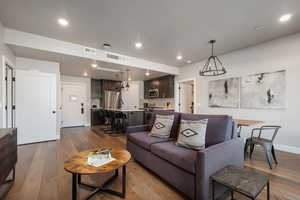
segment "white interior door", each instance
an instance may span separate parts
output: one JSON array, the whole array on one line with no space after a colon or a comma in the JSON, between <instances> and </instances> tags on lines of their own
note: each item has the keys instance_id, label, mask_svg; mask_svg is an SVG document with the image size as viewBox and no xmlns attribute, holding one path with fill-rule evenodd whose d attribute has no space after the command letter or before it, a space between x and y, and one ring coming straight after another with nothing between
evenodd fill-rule
<instances>
[{"instance_id":1,"label":"white interior door","mask_svg":"<svg viewBox=\"0 0 300 200\"><path fill-rule=\"evenodd\" d=\"M62 127L84 126L86 122L86 112L87 92L86 86L85 84L75 83L71 83L63 82L62 85Z\"/></svg>"},{"instance_id":2,"label":"white interior door","mask_svg":"<svg viewBox=\"0 0 300 200\"><path fill-rule=\"evenodd\" d=\"M14 103L15 98L14 96L15 94L14 89L15 91L14 80L14 75L13 68L7 64L6 63L5 72L5 110L4 125L5 128L14 128L15 126L15 112L14 108L15 102Z\"/></svg>"},{"instance_id":3,"label":"white interior door","mask_svg":"<svg viewBox=\"0 0 300 200\"><path fill-rule=\"evenodd\" d=\"M178 85L180 85L179 94L179 111L185 113L193 113L193 100L194 102L193 84L191 83L194 83L190 81L188 82L183 82Z\"/></svg>"},{"instance_id":4,"label":"white interior door","mask_svg":"<svg viewBox=\"0 0 300 200\"><path fill-rule=\"evenodd\" d=\"M22 144L38 142L52 140L56 140L56 89L57 85L56 80L56 74L44 73L33 71L16 70L16 126L18 129L18 144Z\"/></svg>"}]
</instances>

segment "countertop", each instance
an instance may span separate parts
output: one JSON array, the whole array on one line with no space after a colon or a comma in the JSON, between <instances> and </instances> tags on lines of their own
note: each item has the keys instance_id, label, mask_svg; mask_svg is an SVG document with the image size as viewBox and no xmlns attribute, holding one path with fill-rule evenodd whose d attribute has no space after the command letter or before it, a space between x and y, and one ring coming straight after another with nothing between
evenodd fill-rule
<instances>
[{"instance_id":1,"label":"countertop","mask_svg":"<svg viewBox=\"0 0 300 200\"><path fill-rule=\"evenodd\" d=\"M97 108L91 108L91 110L106 110L110 111L123 112L142 112L145 110L137 109L111 109Z\"/></svg>"},{"instance_id":2,"label":"countertop","mask_svg":"<svg viewBox=\"0 0 300 200\"><path fill-rule=\"evenodd\" d=\"M140 108L138 109L147 110L169 110L173 111L176 109L172 108L160 107L148 107L146 108Z\"/></svg>"},{"instance_id":3,"label":"countertop","mask_svg":"<svg viewBox=\"0 0 300 200\"><path fill-rule=\"evenodd\" d=\"M174 108L158 107L154 107L142 108L143 107L136 109L112 109L96 108L91 108L91 110L108 110L112 111L127 112L132 112L143 111L151 109L152 110L167 110L172 111L176 110Z\"/></svg>"}]
</instances>

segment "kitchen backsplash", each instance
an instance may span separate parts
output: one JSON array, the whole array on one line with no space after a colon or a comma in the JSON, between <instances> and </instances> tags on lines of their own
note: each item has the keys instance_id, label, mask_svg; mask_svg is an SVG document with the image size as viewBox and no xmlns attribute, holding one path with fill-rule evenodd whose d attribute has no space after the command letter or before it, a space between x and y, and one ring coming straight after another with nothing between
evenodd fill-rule
<instances>
[{"instance_id":1,"label":"kitchen backsplash","mask_svg":"<svg viewBox=\"0 0 300 200\"><path fill-rule=\"evenodd\" d=\"M166 108L167 106L168 101L170 104L168 108L171 109L169 108L174 108L175 106L175 99L173 98L158 98L156 99L143 99L142 102L142 106L144 103L148 103L150 107L153 106L158 107L162 107Z\"/></svg>"},{"instance_id":2,"label":"kitchen backsplash","mask_svg":"<svg viewBox=\"0 0 300 200\"><path fill-rule=\"evenodd\" d=\"M92 107L93 105L97 106L98 109L100 106L100 99L91 99L91 103Z\"/></svg>"}]
</instances>

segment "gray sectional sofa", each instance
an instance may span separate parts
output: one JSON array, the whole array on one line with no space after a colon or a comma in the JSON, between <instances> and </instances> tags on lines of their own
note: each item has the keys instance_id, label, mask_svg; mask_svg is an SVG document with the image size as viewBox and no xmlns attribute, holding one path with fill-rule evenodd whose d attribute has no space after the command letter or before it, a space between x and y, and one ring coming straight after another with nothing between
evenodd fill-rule
<instances>
[{"instance_id":1,"label":"gray sectional sofa","mask_svg":"<svg viewBox=\"0 0 300 200\"><path fill-rule=\"evenodd\" d=\"M222 115L200 115L188 114L166 111L156 111L150 124L146 125L132 127L128 127L127 132L127 149L132 155L134 159L145 167L149 169L171 185L191 199L200 200L211 200L211 189L210 176L227 165L243 166L243 141L236 137L236 130L234 122L230 116ZM176 146L175 144L179 129L180 119L208 119L206 135L206 148L198 151ZM148 135L154 122L155 114L166 114L164 115L174 114L174 121L171 132L171 137L167 139L156 138ZM217 186L216 195L221 195L226 189L221 186Z\"/></svg>"}]
</instances>

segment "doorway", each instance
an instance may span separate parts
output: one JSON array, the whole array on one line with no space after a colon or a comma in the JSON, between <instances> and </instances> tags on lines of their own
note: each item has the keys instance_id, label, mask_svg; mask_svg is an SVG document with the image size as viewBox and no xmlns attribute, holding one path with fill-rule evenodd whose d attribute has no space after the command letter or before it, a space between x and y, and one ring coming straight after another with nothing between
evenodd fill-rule
<instances>
[{"instance_id":1,"label":"doorway","mask_svg":"<svg viewBox=\"0 0 300 200\"><path fill-rule=\"evenodd\" d=\"M195 112L194 108L195 98L195 81L193 80L189 80L185 81L179 81L177 85L178 85L177 90L178 88L178 111L184 113L193 113Z\"/></svg>"},{"instance_id":2,"label":"doorway","mask_svg":"<svg viewBox=\"0 0 300 200\"><path fill-rule=\"evenodd\" d=\"M12 66L11 66L7 63L5 63L5 106L5 111L4 122L3 126L6 128L14 128L15 126L15 83L14 70Z\"/></svg>"},{"instance_id":3,"label":"doorway","mask_svg":"<svg viewBox=\"0 0 300 200\"><path fill-rule=\"evenodd\" d=\"M20 70L16 69L16 113L17 111L16 120L16 126L18 129L18 144L22 144L33 143L52 140L56 140L57 138L56 134L57 130L56 107L56 95L57 85L56 74L46 73L35 71L30 71Z\"/></svg>"},{"instance_id":4,"label":"doorway","mask_svg":"<svg viewBox=\"0 0 300 200\"><path fill-rule=\"evenodd\" d=\"M83 126L86 124L87 120L87 85L83 83L63 82L62 83L62 118L61 127L70 127Z\"/></svg>"}]
</instances>

